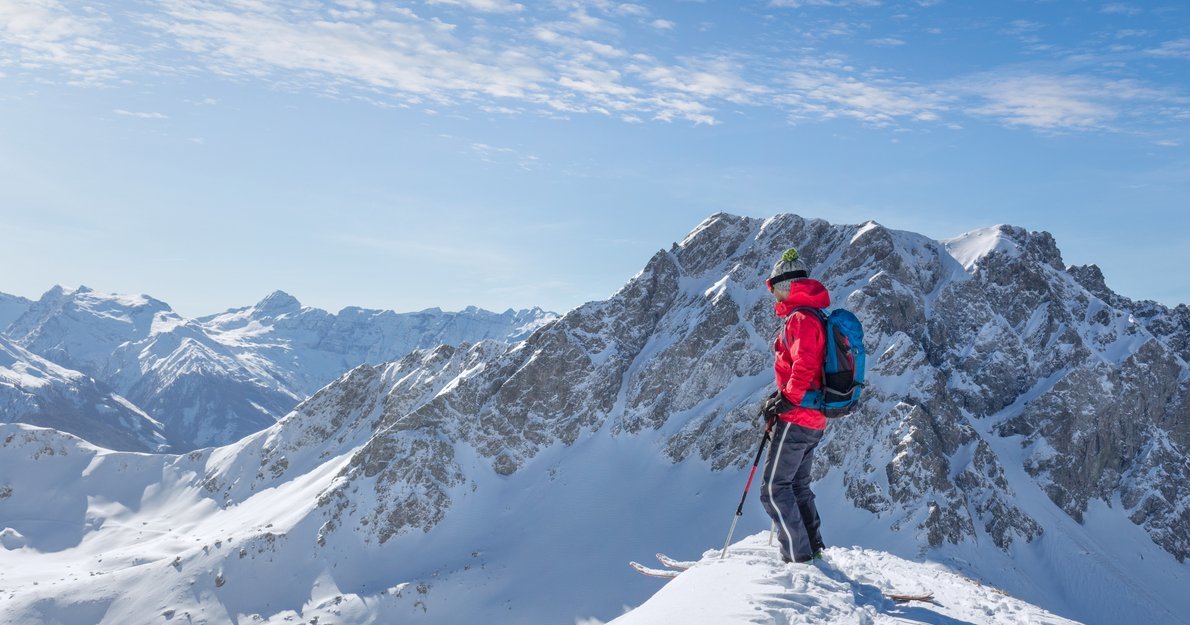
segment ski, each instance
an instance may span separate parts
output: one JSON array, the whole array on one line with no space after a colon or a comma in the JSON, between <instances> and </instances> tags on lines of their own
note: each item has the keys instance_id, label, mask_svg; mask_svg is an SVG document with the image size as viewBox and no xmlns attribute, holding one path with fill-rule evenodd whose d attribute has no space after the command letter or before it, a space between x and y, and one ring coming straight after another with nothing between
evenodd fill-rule
<instances>
[{"instance_id":1,"label":"ski","mask_svg":"<svg viewBox=\"0 0 1190 625\"><path fill-rule=\"evenodd\" d=\"M923 601L928 602L933 600L934 595L932 594L913 595L909 594L898 594L884 593L884 596L889 599L896 602Z\"/></svg>"},{"instance_id":2,"label":"ski","mask_svg":"<svg viewBox=\"0 0 1190 625\"><path fill-rule=\"evenodd\" d=\"M671 579L679 575L682 571L676 570L652 569L633 561L628 564L631 567L639 573L647 576Z\"/></svg>"},{"instance_id":3,"label":"ski","mask_svg":"<svg viewBox=\"0 0 1190 625\"><path fill-rule=\"evenodd\" d=\"M679 561L669 557L662 553L657 553L656 557L660 563L667 567L681 571L687 570L697 562L689 561Z\"/></svg>"}]
</instances>

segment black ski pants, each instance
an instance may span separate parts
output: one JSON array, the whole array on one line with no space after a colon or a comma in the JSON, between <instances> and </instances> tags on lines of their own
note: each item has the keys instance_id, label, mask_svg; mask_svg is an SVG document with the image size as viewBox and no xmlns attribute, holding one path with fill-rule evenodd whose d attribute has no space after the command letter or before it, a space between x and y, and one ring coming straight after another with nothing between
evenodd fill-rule
<instances>
[{"instance_id":1,"label":"black ski pants","mask_svg":"<svg viewBox=\"0 0 1190 625\"><path fill-rule=\"evenodd\" d=\"M783 554L796 561L809 561L814 551L825 547L819 530L820 520L815 504L815 496L810 487L814 452L825 431L780 421L775 425L764 475L760 498L766 510L775 523Z\"/></svg>"}]
</instances>

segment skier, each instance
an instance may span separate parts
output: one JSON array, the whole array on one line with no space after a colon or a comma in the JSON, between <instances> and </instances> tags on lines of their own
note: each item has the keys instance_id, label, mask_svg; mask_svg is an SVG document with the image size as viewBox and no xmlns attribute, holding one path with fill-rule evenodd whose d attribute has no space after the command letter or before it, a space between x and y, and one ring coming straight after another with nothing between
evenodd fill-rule
<instances>
[{"instance_id":1,"label":"skier","mask_svg":"<svg viewBox=\"0 0 1190 625\"><path fill-rule=\"evenodd\" d=\"M774 305L776 314L783 318L782 331L774 343L777 390L762 404L762 411L771 431L772 443L762 481L761 501L776 526L784 562L806 563L821 557L824 544L819 531L820 521L810 486L814 451L825 430L827 417L820 410L800 405L806 392L822 388L825 335L823 322L810 310L798 310L799 306L822 309L830 305L830 294L819 281L810 278L807 268L796 249L788 249L774 266L766 284L776 299Z\"/></svg>"}]
</instances>

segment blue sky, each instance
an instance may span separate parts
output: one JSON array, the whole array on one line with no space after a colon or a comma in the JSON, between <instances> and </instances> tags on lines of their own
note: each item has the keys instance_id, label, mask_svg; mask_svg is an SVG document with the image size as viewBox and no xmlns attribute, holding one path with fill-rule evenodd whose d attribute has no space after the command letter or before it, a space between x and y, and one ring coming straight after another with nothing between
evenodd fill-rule
<instances>
[{"instance_id":1,"label":"blue sky","mask_svg":"<svg viewBox=\"0 0 1190 625\"><path fill-rule=\"evenodd\" d=\"M784 0L627 3L596 0L443 0L410 2L206 0L71 3L54 0L0 0L0 291L35 297L55 283L155 296L191 317L251 303L277 288L331 311L349 305L397 309L540 306L559 311L612 294L649 259L715 211L761 216L789 211L841 223L877 222L939 238L1002 222L1054 233L1068 264L1097 263L1118 293L1174 304L1190 301L1187 201L1190 191L1190 7L1177 2Z\"/></svg>"}]
</instances>

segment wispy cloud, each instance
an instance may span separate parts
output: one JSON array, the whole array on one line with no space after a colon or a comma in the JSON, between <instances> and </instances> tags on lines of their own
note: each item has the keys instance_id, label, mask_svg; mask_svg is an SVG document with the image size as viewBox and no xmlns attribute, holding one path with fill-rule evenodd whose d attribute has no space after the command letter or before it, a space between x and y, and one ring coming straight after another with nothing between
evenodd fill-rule
<instances>
[{"instance_id":1,"label":"wispy cloud","mask_svg":"<svg viewBox=\"0 0 1190 625\"><path fill-rule=\"evenodd\" d=\"M541 161L537 156L530 154L524 154L517 150L512 148L497 146L479 142L472 142L467 145L467 151L476 156L482 161L495 164L509 162L515 163L520 168L524 170L531 170L540 165Z\"/></svg>"},{"instance_id":2,"label":"wispy cloud","mask_svg":"<svg viewBox=\"0 0 1190 625\"><path fill-rule=\"evenodd\" d=\"M994 118L1009 124L1049 131L1108 129L1126 114L1135 114L1138 107L1152 107L1164 102L1180 101L1179 97L1126 80L1113 80L1081 75L1057 75L1037 73L990 73L971 77L955 84L954 88L977 98L967 109L970 114Z\"/></svg>"},{"instance_id":3,"label":"wispy cloud","mask_svg":"<svg viewBox=\"0 0 1190 625\"><path fill-rule=\"evenodd\" d=\"M842 117L853 118L872 125L885 126L914 121L936 121L947 108L948 96L939 91L907 81L889 77L856 74L835 63L827 62L818 67L801 69L789 73L784 80L787 91L776 98L777 102L788 109L794 119L818 118L827 119Z\"/></svg>"},{"instance_id":4,"label":"wispy cloud","mask_svg":"<svg viewBox=\"0 0 1190 625\"><path fill-rule=\"evenodd\" d=\"M524 5L506 0L426 0L427 4L440 4L460 6L483 12L504 13L512 13L519 12L524 10Z\"/></svg>"},{"instance_id":5,"label":"wispy cloud","mask_svg":"<svg viewBox=\"0 0 1190 625\"><path fill-rule=\"evenodd\" d=\"M880 0L770 0L770 6L782 8L819 7L867 6L869 7L881 5Z\"/></svg>"},{"instance_id":6,"label":"wispy cloud","mask_svg":"<svg viewBox=\"0 0 1190 625\"><path fill-rule=\"evenodd\" d=\"M1140 14L1142 10L1141 8L1130 4L1122 3L1110 3L1105 5L1101 9L1101 13L1114 14L1119 14L1131 16Z\"/></svg>"},{"instance_id":7,"label":"wispy cloud","mask_svg":"<svg viewBox=\"0 0 1190 625\"><path fill-rule=\"evenodd\" d=\"M140 112L130 111L123 109L114 109L113 112L118 115L144 119L168 119L168 116L162 113L156 112Z\"/></svg>"},{"instance_id":8,"label":"wispy cloud","mask_svg":"<svg viewBox=\"0 0 1190 625\"><path fill-rule=\"evenodd\" d=\"M0 65L7 64L26 69L39 69L46 66L53 66L66 70L70 82L83 84L103 82L115 77L118 69L129 65L134 57L120 45L111 42L115 37L104 33L111 19L89 7L82 7L77 12L55 0L0 0Z\"/></svg>"},{"instance_id":9,"label":"wispy cloud","mask_svg":"<svg viewBox=\"0 0 1190 625\"><path fill-rule=\"evenodd\" d=\"M1190 38L1182 38L1161 43L1158 47L1147 50L1147 54L1158 57L1182 59L1190 60Z\"/></svg>"}]
</instances>

